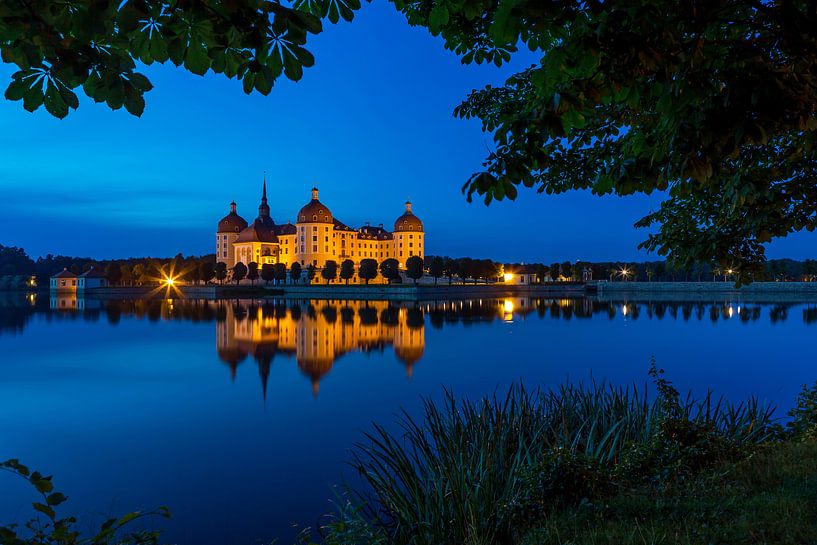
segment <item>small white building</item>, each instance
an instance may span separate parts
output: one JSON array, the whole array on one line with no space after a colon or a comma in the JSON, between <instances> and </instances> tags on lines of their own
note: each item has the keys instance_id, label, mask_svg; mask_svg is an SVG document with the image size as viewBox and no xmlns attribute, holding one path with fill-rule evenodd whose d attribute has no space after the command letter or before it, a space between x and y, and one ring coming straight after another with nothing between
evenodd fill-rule
<instances>
[{"instance_id":1,"label":"small white building","mask_svg":"<svg viewBox=\"0 0 817 545\"><path fill-rule=\"evenodd\" d=\"M81 291L88 289L107 287L109 284L106 276L103 271L99 270L95 267L91 267L89 270L81 274L77 279L78 283L76 288Z\"/></svg>"},{"instance_id":2,"label":"small white building","mask_svg":"<svg viewBox=\"0 0 817 545\"><path fill-rule=\"evenodd\" d=\"M521 265L523 266L509 267L505 268L503 276L504 282L509 285L530 285L537 282L537 275L534 267Z\"/></svg>"},{"instance_id":3,"label":"small white building","mask_svg":"<svg viewBox=\"0 0 817 545\"><path fill-rule=\"evenodd\" d=\"M50 277L50 290L63 293L69 293L76 292L77 288L77 276L66 268L62 271Z\"/></svg>"}]
</instances>

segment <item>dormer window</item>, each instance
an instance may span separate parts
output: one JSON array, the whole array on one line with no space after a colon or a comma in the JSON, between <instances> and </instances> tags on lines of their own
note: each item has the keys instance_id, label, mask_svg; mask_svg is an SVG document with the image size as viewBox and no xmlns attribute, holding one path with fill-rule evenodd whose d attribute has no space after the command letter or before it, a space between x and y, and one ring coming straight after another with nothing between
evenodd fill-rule
<instances>
[{"instance_id":1,"label":"dormer window","mask_svg":"<svg viewBox=\"0 0 817 545\"><path fill-rule=\"evenodd\" d=\"M306 220L306 216L305 215L301 215L301 221L305 221Z\"/></svg>"},{"instance_id":2,"label":"dormer window","mask_svg":"<svg viewBox=\"0 0 817 545\"><path fill-rule=\"evenodd\" d=\"M313 215L312 218L313 221L317 221L317 215Z\"/></svg>"}]
</instances>

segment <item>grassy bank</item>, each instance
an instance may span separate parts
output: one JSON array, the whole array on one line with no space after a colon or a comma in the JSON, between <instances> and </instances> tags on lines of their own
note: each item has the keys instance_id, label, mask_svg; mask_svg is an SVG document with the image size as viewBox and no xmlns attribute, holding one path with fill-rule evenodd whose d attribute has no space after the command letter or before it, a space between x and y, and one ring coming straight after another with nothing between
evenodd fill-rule
<instances>
[{"instance_id":1,"label":"grassy bank","mask_svg":"<svg viewBox=\"0 0 817 545\"><path fill-rule=\"evenodd\" d=\"M566 510L555 510L542 518L537 527L526 534L520 542L531 545L592 544L650 545L655 544L817 544L817 441L786 441L767 446L738 462L721 464L692 478L679 483L625 489L606 499L599 505L588 505Z\"/></svg>"},{"instance_id":2,"label":"grassy bank","mask_svg":"<svg viewBox=\"0 0 817 545\"><path fill-rule=\"evenodd\" d=\"M529 392L517 387L505 397L462 402L450 395L444 404L427 403L421 420L402 415L397 433L378 426L357 446L354 463L367 486L345 498L320 532L323 541L332 545L369 544L385 545L638 544L734 544L757 543L794 544L817 543L817 386L804 390L785 423L775 418L771 408L750 400L735 406L710 395L698 400L681 396L655 367L651 371L657 393L651 399L643 389L569 386L550 392Z\"/></svg>"}]
</instances>

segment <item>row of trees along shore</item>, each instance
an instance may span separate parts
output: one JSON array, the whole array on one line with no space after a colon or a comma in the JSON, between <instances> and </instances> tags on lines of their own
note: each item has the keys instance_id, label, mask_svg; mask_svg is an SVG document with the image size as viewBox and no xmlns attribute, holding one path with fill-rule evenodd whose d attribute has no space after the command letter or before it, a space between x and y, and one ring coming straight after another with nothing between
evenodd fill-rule
<instances>
[{"instance_id":1,"label":"row of trees along shore","mask_svg":"<svg viewBox=\"0 0 817 545\"><path fill-rule=\"evenodd\" d=\"M348 282L356 277L366 283L381 277L391 283L401 278L397 260L389 259L379 262L373 259L363 259L357 267L350 259L340 262L328 261L324 267L302 266L296 262L289 270L284 264L264 265L238 263L232 268L216 262L213 254L198 256L177 255L171 258L134 258L110 260L54 255L33 259L21 248L0 245L0 278L28 278L35 276L39 285L47 285L49 277L65 269L79 275L93 267L103 271L111 284L133 286L162 284L168 277L193 284L248 280L253 283L277 284L307 282ZM427 275L436 282L493 282L500 279L503 272L525 272L533 275L533 282L560 282L589 280L628 281L734 281L734 271L704 264L684 269L665 261L635 262L591 262L587 261L543 263L501 263L493 260L465 257L427 256L425 260L415 256L407 260L405 274L408 279L415 281ZM793 281L817 281L817 260L768 260L765 277L756 280Z\"/></svg>"}]
</instances>

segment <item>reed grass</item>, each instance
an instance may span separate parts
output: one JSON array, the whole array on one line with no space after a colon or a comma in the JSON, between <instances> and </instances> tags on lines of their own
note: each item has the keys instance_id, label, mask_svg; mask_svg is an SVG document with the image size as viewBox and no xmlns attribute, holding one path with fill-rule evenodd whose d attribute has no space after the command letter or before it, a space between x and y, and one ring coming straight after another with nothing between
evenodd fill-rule
<instances>
[{"instance_id":1,"label":"reed grass","mask_svg":"<svg viewBox=\"0 0 817 545\"><path fill-rule=\"evenodd\" d=\"M596 482L611 486L628 480L621 467L643 474L652 471L660 477L668 467L674 472L684 465L684 448L696 454L696 465L720 458L720 450L733 453L766 441L781 432L772 407L752 399L735 405L708 392L702 398L682 397L652 364L651 372L655 385L652 395L648 386L617 387L604 383L565 385L550 391L526 389L522 384L511 387L505 395L495 395L476 400L460 399L448 390L442 402L424 401L422 418L416 419L406 412L400 413L395 432L377 424L355 448L353 464L369 487L346 506L355 512L344 520L345 528L360 527L365 522L370 542L419 545L486 545L515 543L528 523L519 520L519 513L535 513L587 484L591 496Z\"/></svg>"}]
</instances>

